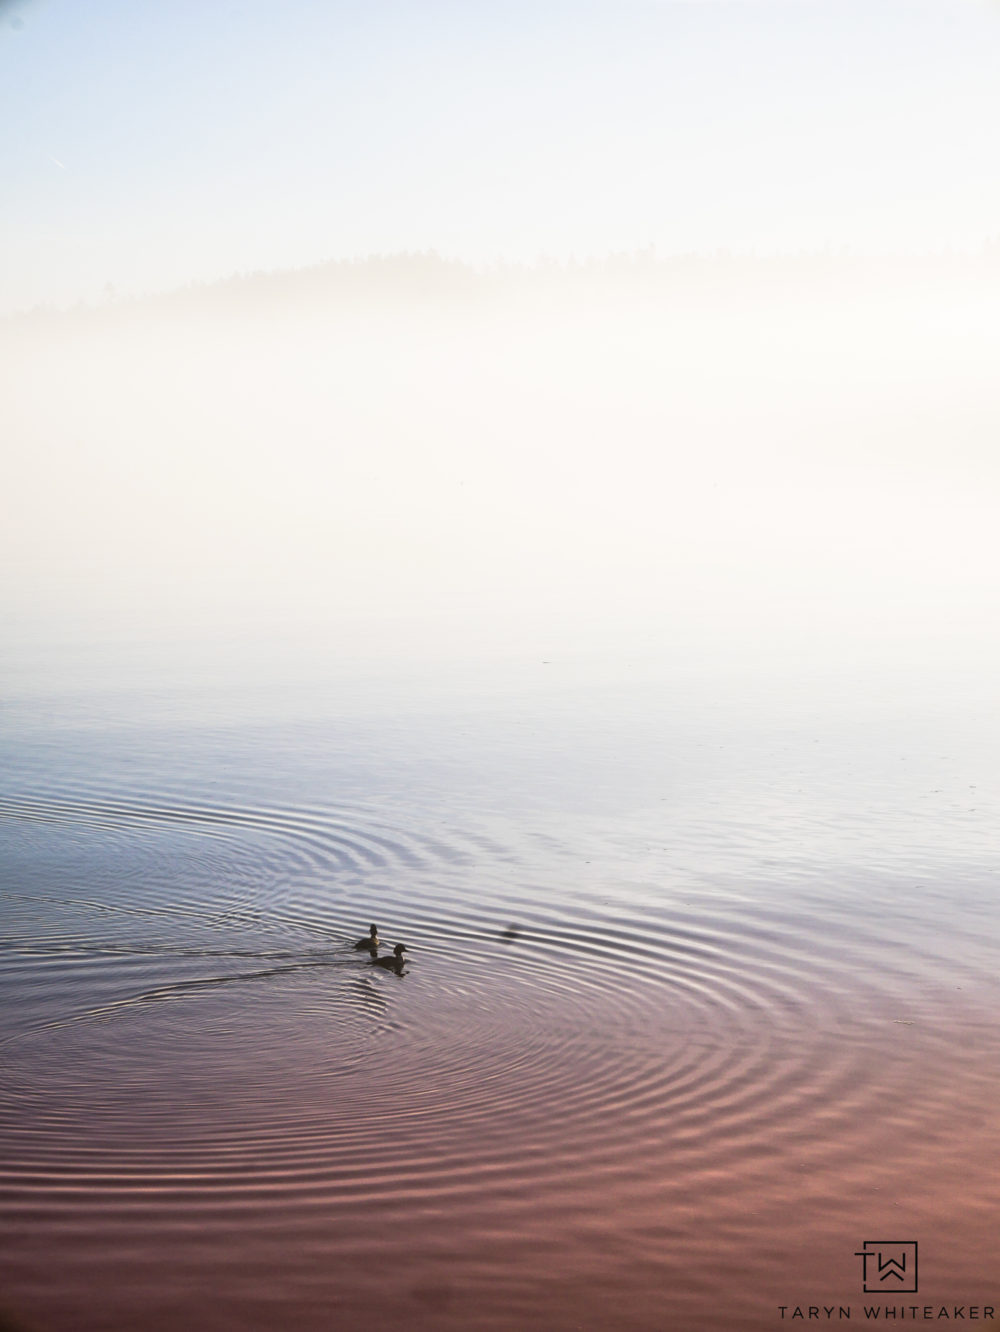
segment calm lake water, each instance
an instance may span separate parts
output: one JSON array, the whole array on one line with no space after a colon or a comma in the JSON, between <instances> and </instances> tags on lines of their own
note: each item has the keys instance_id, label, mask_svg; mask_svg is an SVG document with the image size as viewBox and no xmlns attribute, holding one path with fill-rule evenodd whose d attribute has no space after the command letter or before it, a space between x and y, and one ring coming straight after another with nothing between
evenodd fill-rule
<instances>
[{"instance_id":1,"label":"calm lake water","mask_svg":"<svg viewBox=\"0 0 1000 1332\"><path fill-rule=\"evenodd\" d=\"M0 724L0 1319L25 1332L321 1332L348 1327L564 1332L773 1329L810 1310L875 1307L999 1308L1000 1158L1000 772L995 265L720 262L494 277L458 297L424 264L356 271L366 299L252 279L156 302L28 319L2 330L1 438L12 442L0 536ZM918 1293L864 1281L863 1245L918 1244ZM408 949L401 975L352 947L370 925Z\"/></svg>"},{"instance_id":2,"label":"calm lake water","mask_svg":"<svg viewBox=\"0 0 1000 1332\"><path fill-rule=\"evenodd\" d=\"M849 1306L862 1318L860 1247L866 1240L919 1240L922 1302L997 1306L998 1125L998 724L969 694L869 698L853 687L739 689L620 667L617 678L558 657L509 663L503 671L342 672L317 682L143 684L143 670L117 685L13 670L8 678L2 806L2 1306L14 1327L43 1332L192 1328L773 1328L797 1306ZM374 920L387 944L407 943L405 971L382 970L351 946Z\"/></svg>"}]
</instances>

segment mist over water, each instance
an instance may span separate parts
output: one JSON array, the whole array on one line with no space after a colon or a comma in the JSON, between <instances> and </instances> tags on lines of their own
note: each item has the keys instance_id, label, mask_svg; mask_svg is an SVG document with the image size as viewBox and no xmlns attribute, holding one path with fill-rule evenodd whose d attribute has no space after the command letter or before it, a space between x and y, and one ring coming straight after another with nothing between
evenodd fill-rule
<instances>
[{"instance_id":1,"label":"mist over water","mask_svg":"<svg viewBox=\"0 0 1000 1332\"><path fill-rule=\"evenodd\" d=\"M5 1206L0 1309L28 1329L421 1327L773 1328L779 1304L859 1303L859 1245L886 1233L920 1240L928 1299L992 1304L997 1135L997 624L995 268L984 262L738 261L656 264L648 257L627 264L483 275L422 259L357 268L351 291L316 293L344 273L243 281L171 299L11 321L4 330L2 423L9 454L2 526L5 774L0 789L0 1188ZM373 921L409 954L401 975L352 947Z\"/></svg>"},{"instance_id":2,"label":"mist over water","mask_svg":"<svg viewBox=\"0 0 1000 1332\"><path fill-rule=\"evenodd\" d=\"M636 273L472 280L460 291L444 264L392 300L381 290L319 303L224 287L188 305L151 304L9 325L4 430L13 447L3 535L8 615L130 639L302 634L339 658L346 648L389 653L533 652L536 644L708 658L848 664L859 655L983 649L984 612L996 592L991 495L996 480L991 303L997 278L987 263L886 274L855 263L752 265L720 261L690 275L661 264Z\"/></svg>"}]
</instances>

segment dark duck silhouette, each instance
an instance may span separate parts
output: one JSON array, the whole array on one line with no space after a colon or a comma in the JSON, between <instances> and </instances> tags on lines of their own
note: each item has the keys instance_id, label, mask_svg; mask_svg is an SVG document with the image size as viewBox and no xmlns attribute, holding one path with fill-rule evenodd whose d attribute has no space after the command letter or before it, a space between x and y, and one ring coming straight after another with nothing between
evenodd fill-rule
<instances>
[{"instance_id":1,"label":"dark duck silhouette","mask_svg":"<svg viewBox=\"0 0 1000 1332\"><path fill-rule=\"evenodd\" d=\"M371 924L369 928L369 936L358 940L354 945L355 950L367 950L375 954L379 946L379 942L377 925Z\"/></svg>"},{"instance_id":2,"label":"dark duck silhouette","mask_svg":"<svg viewBox=\"0 0 1000 1332\"><path fill-rule=\"evenodd\" d=\"M396 943L392 956L377 956L373 957L374 964L386 969L393 970L398 974L402 973L405 960L402 953L406 950L406 944Z\"/></svg>"}]
</instances>

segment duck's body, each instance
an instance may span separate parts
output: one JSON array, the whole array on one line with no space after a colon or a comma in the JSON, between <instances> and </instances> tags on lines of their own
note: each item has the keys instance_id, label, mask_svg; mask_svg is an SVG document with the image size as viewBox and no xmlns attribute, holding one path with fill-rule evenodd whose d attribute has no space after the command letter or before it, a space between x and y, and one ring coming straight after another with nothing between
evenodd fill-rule
<instances>
[{"instance_id":1,"label":"duck's body","mask_svg":"<svg viewBox=\"0 0 1000 1332\"><path fill-rule=\"evenodd\" d=\"M405 944L396 944L392 956L376 956L373 959L375 965L401 973L405 960L402 955L406 948Z\"/></svg>"},{"instance_id":2,"label":"duck's body","mask_svg":"<svg viewBox=\"0 0 1000 1332\"><path fill-rule=\"evenodd\" d=\"M380 942L378 936L377 925L371 924L369 928L369 936L358 940L354 945L355 950L367 950L371 952L377 951Z\"/></svg>"}]
</instances>

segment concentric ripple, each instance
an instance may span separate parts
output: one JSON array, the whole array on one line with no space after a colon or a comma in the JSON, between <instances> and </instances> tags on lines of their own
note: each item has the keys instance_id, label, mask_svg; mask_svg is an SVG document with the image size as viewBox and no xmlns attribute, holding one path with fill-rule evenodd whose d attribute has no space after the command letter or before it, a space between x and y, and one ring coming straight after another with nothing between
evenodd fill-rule
<instances>
[{"instance_id":1,"label":"concentric ripple","mask_svg":"<svg viewBox=\"0 0 1000 1332\"><path fill-rule=\"evenodd\" d=\"M550 1229L601 1227L609 1199L628 1212L631 1250L652 1260L662 1215L689 1191L726 1189L727 1206L746 1206L766 1176L790 1199L802 1181L852 1169L863 1125L866 1156L888 1155L898 1132L933 1138L949 1120L956 1073L978 1086L976 1053L991 1039L979 1005L988 972L966 966L967 992L957 994L929 927L911 926L903 947L879 928L881 901L895 890L873 878L865 893L875 909L859 917L819 898L777 901L767 892L673 879L622 882L628 864L591 828L572 843L541 827L503 830L495 821L430 835L369 808L271 810L171 802L26 798L1 804L12 849L22 827L45 839L11 855L18 873L2 900L6 927L0 974L19 1004L7 1007L0 1050L0 1188L16 1215L99 1216L106 1231L123 1228L136 1199L155 1200L166 1229L172 1212L279 1206L287 1216L338 1215L373 1252L387 1242L372 1213L380 1198L469 1235L510 1234L544 1245ZM380 968L351 945L371 919L409 947L404 972ZM963 1059L956 1065L953 1032L963 1031Z\"/></svg>"}]
</instances>

